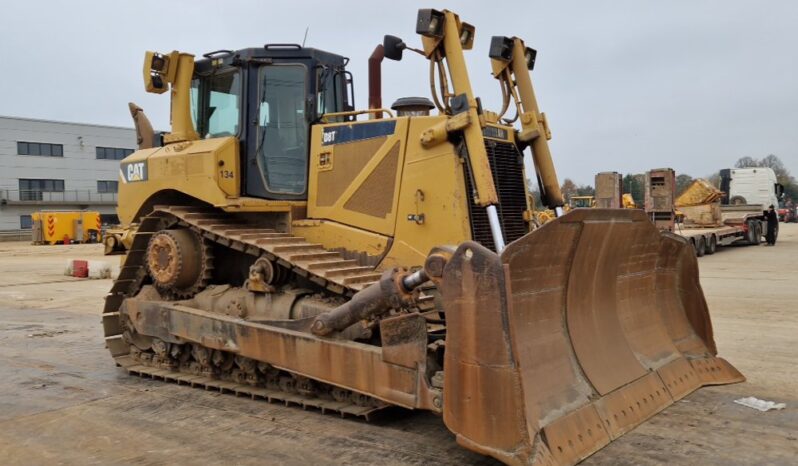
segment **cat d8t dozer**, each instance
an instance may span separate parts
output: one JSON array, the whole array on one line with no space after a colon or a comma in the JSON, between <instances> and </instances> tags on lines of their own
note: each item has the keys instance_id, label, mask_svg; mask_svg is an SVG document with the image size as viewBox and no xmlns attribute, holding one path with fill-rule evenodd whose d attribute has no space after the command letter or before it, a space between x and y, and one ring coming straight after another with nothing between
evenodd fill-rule
<instances>
[{"instance_id":1,"label":"cat d8t dozer","mask_svg":"<svg viewBox=\"0 0 798 466\"><path fill-rule=\"evenodd\" d=\"M182 53L146 53L144 75L148 92L171 92L172 132L155 137L143 112L132 104L141 149L122 161L118 216L136 229L119 275L106 301L103 319L107 345L117 363L130 373L363 417L390 406L437 412L462 446L512 464L574 464L702 385L738 382L744 377L717 355L707 308L698 280L697 263L689 245L679 237L659 233L641 211L580 208L563 215L563 202L548 146L549 126L536 101L530 77L536 53L517 38L493 37L490 48L491 68L504 96L500 112L487 111L472 92L462 51L472 48L475 29L450 11L420 10L416 23L423 47L414 49L390 35L369 60L379 70L380 58L398 59L408 50L429 59L432 98L403 98L393 105L397 115L381 107L377 74L371 74L370 109L354 111L351 75L346 70L347 58L320 50L284 44L206 54L201 59ZM543 202L559 216L532 232L522 155L530 147ZM504 118L512 105L517 117Z\"/></svg>"}]
</instances>

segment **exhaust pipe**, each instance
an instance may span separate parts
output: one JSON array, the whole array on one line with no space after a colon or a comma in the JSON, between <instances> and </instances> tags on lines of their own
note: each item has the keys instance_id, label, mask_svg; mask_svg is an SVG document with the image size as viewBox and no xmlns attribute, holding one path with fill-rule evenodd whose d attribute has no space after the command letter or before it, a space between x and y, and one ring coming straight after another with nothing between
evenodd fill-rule
<instances>
[{"instance_id":1,"label":"exhaust pipe","mask_svg":"<svg viewBox=\"0 0 798 466\"><path fill-rule=\"evenodd\" d=\"M381 64L384 58L384 46L380 44L375 47L375 48L368 60L369 101L369 109L378 109L382 108L381 91ZM373 113L371 118L377 119L381 118L382 115L378 113Z\"/></svg>"},{"instance_id":2,"label":"exhaust pipe","mask_svg":"<svg viewBox=\"0 0 798 466\"><path fill-rule=\"evenodd\" d=\"M131 102L128 105L131 116L134 122L137 138L137 144L139 149L148 149L156 146L156 137L151 123L144 113L142 108L138 107L135 103Z\"/></svg>"}]
</instances>

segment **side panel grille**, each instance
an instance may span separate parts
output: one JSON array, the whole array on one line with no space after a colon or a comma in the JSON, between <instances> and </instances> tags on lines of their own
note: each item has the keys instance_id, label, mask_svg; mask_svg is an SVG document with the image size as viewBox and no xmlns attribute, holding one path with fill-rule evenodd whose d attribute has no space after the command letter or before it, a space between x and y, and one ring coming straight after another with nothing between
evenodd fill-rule
<instances>
[{"instance_id":1,"label":"side panel grille","mask_svg":"<svg viewBox=\"0 0 798 466\"><path fill-rule=\"evenodd\" d=\"M526 209L526 191L523 161L523 157L514 144L486 139L485 144L493 178L498 193L499 201L498 211L505 242L509 243L518 239L527 233L527 225L523 218L523 214ZM495 251L495 246L491 233L488 218L485 209L476 205L473 200L473 189L472 178L466 165L466 185L470 200L469 204L472 238L483 246Z\"/></svg>"}]
</instances>

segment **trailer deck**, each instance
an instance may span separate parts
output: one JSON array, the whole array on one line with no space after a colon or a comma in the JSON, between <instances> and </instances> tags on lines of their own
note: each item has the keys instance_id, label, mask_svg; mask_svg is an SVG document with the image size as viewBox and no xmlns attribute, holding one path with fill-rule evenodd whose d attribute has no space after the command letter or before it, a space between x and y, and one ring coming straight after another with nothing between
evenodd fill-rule
<instances>
[{"instance_id":1,"label":"trailer deck","mask_svg":"<svg viewBox=\"0 0 798 466\"><path fill-rule=\"evenodd\" d=\"M686 213L684 222L675 224L674 233L689 240L696 250L697 255L713 254L717 247L735 244L746 245L756 245L760 243L762 235L766 228L766 221L763 215L761 205L726 205L722 206L715 204L680 208ZM750 227L757 229L758 234L752 235L749 231Z\"/></svg>"}]
</instances>

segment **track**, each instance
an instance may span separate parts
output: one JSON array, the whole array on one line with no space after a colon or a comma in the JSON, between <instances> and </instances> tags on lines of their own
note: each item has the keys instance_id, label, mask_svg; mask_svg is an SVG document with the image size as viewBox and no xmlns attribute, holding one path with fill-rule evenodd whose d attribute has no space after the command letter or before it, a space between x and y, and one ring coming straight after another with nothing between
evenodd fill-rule
<instances>
[{"instance_id":1,"label":"track","mask_svg":"<svg viewBox=\"0 0 798 466\"><path fill-rule=\"evenodd\" d=\"M382 274L371 267L358 265L356 260L347 260L338 252L326 250L322 245L307 242L304 238L247 223L231 214L208 208L157 206L149 216L143 218L121 270L105 302L103 323L106 345L117 363L131 374L260 399L317 408L323 412L330 411L367 418L371 414L390 405L367 396L299 377L250 360L240 361L233 354L213 350L194 344L172 345L156 340L153 349L137 349L133 342L120 312L120 307L126 298L133 297L141 290L147 276L145 265L146 249L151 236L168 226L176 225L194 230L207 240L256 257L265 257L318 285L334 295L348 297L378 280ZM210 277L213 264L206 264L205 273Z\"/></svg>"}]
</instances>

